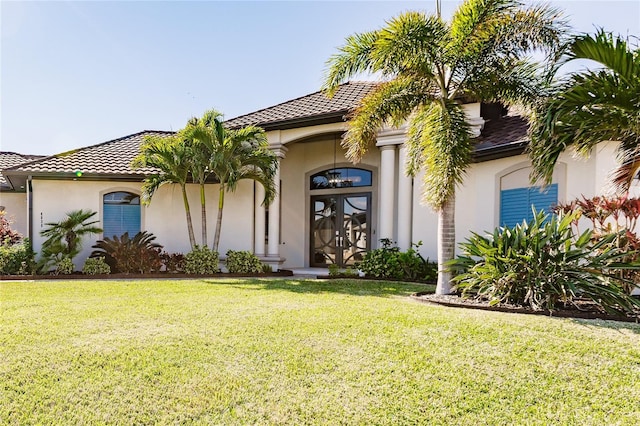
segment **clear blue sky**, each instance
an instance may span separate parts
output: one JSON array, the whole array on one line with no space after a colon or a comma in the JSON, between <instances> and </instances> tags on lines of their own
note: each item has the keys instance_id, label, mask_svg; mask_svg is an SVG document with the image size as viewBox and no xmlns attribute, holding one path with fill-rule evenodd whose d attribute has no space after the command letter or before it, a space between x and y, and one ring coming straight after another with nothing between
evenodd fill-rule
<instances>
[{"instance_id":1,"label":"clear blue sky","mask_svg":"<svg viewBox=\"0 0 640 426\"><path fill-rule=\"evenodd\" d=\"M113 139L143 130L178 130L192 115L200 116L207 108L216 108L230 118L317 91L321 84L325 62L349 34L380 28L385 20L405 10L434 10L434 1L383 1L191 2L33 2L0 0L1 45L0 50L0 150L34 154L52 154ZM602 1L553 1L554 5L563 8L576 31L592 31L596 25L615 32L640 36L640 0ZM443 15L448 16L459 2L443 0Z\"/></svg>"}]
</instances>

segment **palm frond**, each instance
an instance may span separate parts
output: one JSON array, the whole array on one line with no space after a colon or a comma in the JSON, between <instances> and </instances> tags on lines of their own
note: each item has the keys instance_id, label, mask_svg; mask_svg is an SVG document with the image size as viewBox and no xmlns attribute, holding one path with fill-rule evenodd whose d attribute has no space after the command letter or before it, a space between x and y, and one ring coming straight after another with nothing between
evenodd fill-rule
<instances>
[{"instance_id":1,"label":"palm frond","mask_svg":"<svg viewBox=\"0 0 640 426\"><path fill-rule=\"evenodd\" d=\"M378 131L386 124L399 125L408 118L417 106L432 99L436 96L437 90L435 83L431 80L424 81L408 78L399 77L391 81L381 84L372 92L363 98L360 105L350 116L349 127L343 139L342 144L346 151L345 155L350 161L359 162L370 146L375 143Z\"/></svg>"},{"instance_id":2,"label":"palm frond","mask_svg":"<svg viewBox=\"0 0 640 426\"><path fill-rule=\"evenodd\" d=\"M454 193L457 186L462 183L466 170L471 162L472 146L469 127L464 111L460 105L450 100L444 103L435 101L419 108L411 120L407 142L408 150L408 161L407 168L409 173L415 175L419 170L424 170L423 189L423 200L438 211Z\"/></svg>"},{"instance_id":3,"label":"palm frond","mask_svg":"<svg viewBox=\"0 0 640 426\"><path fill-rule=\"evenodd\" d=\"M569 57L572 59L588 59L599 63L607 68L618 76L626 84L637 85L640 78L640 60L638 60L638 51L634 54L629 45L621 36L614 37L612 33L606 32L600 28L595 35L586 34L578 36L570 47Z\"/></svg>"},{"instance_id":4,"label":"palm frond","mask_svg":"<svg viewBox=\"0 0 640 426\"><path fill-rule=\"evenodd\" d=\"M324 82L322 88L329 96L333 96L339 85L351 77L360 73L376 71L371 55L375 42L379 36L377 31L362 33L348 36L344 45L339 48L339 52L331 56L326 63Z\"/></svg>"}]
</instances>

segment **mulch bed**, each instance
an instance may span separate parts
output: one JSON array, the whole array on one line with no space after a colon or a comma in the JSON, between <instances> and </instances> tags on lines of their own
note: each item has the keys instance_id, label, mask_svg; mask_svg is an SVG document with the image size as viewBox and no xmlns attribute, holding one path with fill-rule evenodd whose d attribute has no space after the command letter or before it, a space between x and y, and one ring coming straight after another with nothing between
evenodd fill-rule
<instances>
[{"instance_id":1,"label":"mulch bed","mask_svg":"<svg viewBox=\"0 0 640 426\"><path fill-rule=\"evenodd\" d=\"M170 273L165 272L145 274L121 274L123 273L89 275L78 273L66 275L4 275L0 276L0 280L62 280L113 279L190 279L213 278L244 278L267 277L283 277L292 276L294 272L287 270L281 270L276 272L255 274L235 274L227 273L205 274L204 275L198 274Z\"/></svg>"},{"instance_id":2,"label":"mulch bed","mask_svg":"<svg viewBox=\"0 0 640 426\"><path fill-rule=\"evenodd\" d=\"M634 316L612 315L603 312L598 309L596 305L588 301L579 301L576 306L550 311L546 310L542 311L535 311L526 307L504 304L497 306L491 306L486 302L480 301L473 299L465 299L455 295L436 295L432 293L421 292L413 294L411 298L420 302L427 303L436 304L444 306L500 312L528 314L567 318L612 320L617 321L636 323L640 323L640 311Z\"/></svg>"}]
</instances>

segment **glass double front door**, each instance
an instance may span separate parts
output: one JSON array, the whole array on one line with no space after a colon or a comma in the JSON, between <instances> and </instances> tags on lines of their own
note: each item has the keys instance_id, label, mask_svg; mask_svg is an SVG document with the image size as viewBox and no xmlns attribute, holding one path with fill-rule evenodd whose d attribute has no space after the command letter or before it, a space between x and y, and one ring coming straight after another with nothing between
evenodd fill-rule
<instances>
[{"instance_id":1,"label":"glass double front door","mask_svg":"<svg viewBox=\"0 0 640 426\"><path fill-rule=\"evenodd\" d=\"M333 264L341 266L349 266L361 261L370 247L371 193L360 193L358 194L320 195L311 197L311 253L310 262L311 266L327 266Z\"/></svg>"}]
</instances>

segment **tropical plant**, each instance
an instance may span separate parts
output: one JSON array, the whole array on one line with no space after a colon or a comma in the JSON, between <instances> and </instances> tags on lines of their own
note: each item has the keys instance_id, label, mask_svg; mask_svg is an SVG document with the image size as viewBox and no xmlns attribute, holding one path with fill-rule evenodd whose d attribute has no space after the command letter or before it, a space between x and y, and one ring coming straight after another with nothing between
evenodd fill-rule
<instances>
[{"instance_id":1,"label":"tropical plant","mask_svg":"<svg viewBox=\"0 0 640 426\"><path fill-rule=\"evenodd\" d=\"M423 199L438 212L438 256L439 270L437 294L450 293L450 274L443 265L454 256L455 233L454 222L456 185L460 185L471 162L473 146L461 100L466 99L528 105L538 95L541 78L537 75L538 67L526 56L536 50L545 51L548 59L555 59L562 44L566 25L557 10L545 6L523 7L521 2L513 0L466 0L458 8L448 24L438 16L415 12L407 12L393 18L381 29L349 36L339 52L330 58L323 88L331 95L348 78L364 73L374 73L384 79L376 88L363 98L358 108L351 114L347 132L342 143L350 160L358 162L370 146L374 145L379 130L386 124L400 126L408 120L408 173L414 175L424 169Z\"/></svg>"},{"instance_id":2,"label":"tropical plant","mask_svg":"<svg viewBox=\"0 0 640 426\"><path fill-rule=\"evenodd\" d=\"M201 275L210 274L214 274L220 272L219 266L219 256L217 252L213 251L206 246L202 247L196 246L193 250L185 255L185 265L184 269L187 274L197 274Z\"/></svg>"},{"instance_id":3,"label":"tropical plant","mask_svg":"<svg viewBox=\"0 0 640 426\"><path fill-rule=\"evenodd\" d=\"M51 222L44 224L49 227L40 232L40 235L47 238L43 243L41 247L41 257L38 268L41 270L47 269L51 264L57 265L65 258L74 259L76 255L80 252L82 244L82 238L87 235L101 233L102 229L96 225L100 221L91 219L98 213L88 210L81 209L68 212L66 218L59 222Z\"/></svg>"},{"instance_id":4,"label":"tropical plant","mask_svg":"<svg viewBox=\"0 0 640 426\"><path fill-rule=\"evenodd\" d=\"M82 272L87 275L105 275L111 273L111 268L106 262L104 257L97 257L93 258L89 257L85 262L83 267Z\"/></svg>"},{"instance_id":5,"label":"tropical plant","mask_svg":"<svg viewBox=\"0 0 640 426\"><path fill-rule=\"evenodd\" d=\"M173 273L180 273L184 272L185 268L185 256L181 253L172 253L162 252L160 256L166 272Z\"/></svg>"},{"instance_id":6,"label":"tropical plant","mask_svg":"<svg viewBox=\"0 0 640 426\"><path fill-rule=\"evenodd\" d=\"M90 256L96 258L103 257L113 273L148 273L160 271L162 264L161 254L162 245L154 242L156 238L153 234L144 231L137 233L132 239L126 231L121 237L115 236L97 241L93 248L95 249Z\"/></svg>"},{"instance_id":7,"label":"tropical plant","mask_svg":"<svg viewBox=\"0 0 640 426\"><path fill-rule=\"evenodd\" d=\"M191 173L194 183L198 183L200 190L201 216L201 224L202 236L201 245L205 247L208 243L207 228L206 199L205 185L212 172L211 169L213 154L224 138L223 118L220 112L213 110L207 110L201 118L192 117L188 122L186 126L180 133L188 147L190 153L191 169Z\"/></svg>"},{"instance_id":8,"label":"tropical plant","mask_svg":"<svg viewBox=\"0 0 640 426\"><path fill-rule=\"evenodd\" d=\"M11 228L12 221L8 219L6 215L6 211L2 210L0 213L0 244L12 245L20 242L23 238L21 234L17 231Z\"/></svg>"},{"instance_id":9,"label":"tropical plant","mask_svg":"<svg viewBox=\"0 0 640 426\"><path fill-rule=\"evenodd\" d=\"M533 309L554 311L560 307L575 304L578 298L585 298L608 313L634 313L640 306L640 301L628 295L623 289L626 279L616 274L613 270L622 269L640 270L640 265L624 263L624 259L628 254L610 243L618 236L611 233L594 242L591 229L577 236L573 233L571 223L577 219L579 213L556 216L534 211L534 218L530 223L524 222L513 227L498 228L491 234L484 236L475 233L465 242L460 244L463 254L447 265L457 273L454 279L463 296L469 296L488 301L493 305L506 303L529 307Z\"/></svg>"},{"instance_id":10,"label":"tropical plant","mask_svg":"<svg viewBox=\"0 0 640 426\"><path fill-rule=\"evenodd\" d=\"M603 238L608 238L609 234L613 233L617 236L609 244L628 254L622 260L627 263L636 262L640 256L640 239L636 232L637 221L640 216L640 198L630 198L626 195L618 197L597 196L590 198L583 197L564 203L558 204L553 210L559 214L567 214L576 213L575 219L572 223L575 234L579 233L580 218L587 218L591 223L593 232L592 237L593 241L597 241ZM632 269L624 269L615 272L627 279L622 284L624 289L630 294L640 282L640 272Z\"/></svg>"},{"instance_id":11,"label":"tropical plant","mask_svg":"<svg viewBox=\"0 0 640 426\"><path fill-rule=\"evenodd\" d=\"M249 251L239 251L227 250L225 264L230 273L253 274L262 272L262 263L257 256Z\"/></svg>"},{"instance_id":12,"label":"tropical plant","mask_svg":"<svg viewBox=\"0 0 640 426\"><path fill-rule=\"evenodd\" d=\"M597 62L602 68L574 73L559 82L539 106L531 130L531 142L529 146L529 153L533 166L532 180L551 182L554 167L561 153L571 147L586 157L598 143L605 141L619 141L617 152L621 165L615 173L614 181L620 189L627 190L640 164L640 93L640 49L634 48L624 39L600 29L595 35L583 34L575 37L568 50L567 61L586 59Z\"/></svg>"},{"instance_id":13,"label":"tropical plant","mask_svg":"<svg viewBox=\"0 0 640 426\"><path fill-rule=\"evenodd\" d=\"M194 248L196 244L186 186L190 179L191 167L191 152L180 135L160 136L146 136L145 141L140 149L140 154L136 156L132 163L133 168L151 167L157 170L157 172L145 178L143 186L141 199L144 204L149 204L157 189L161 186L167 184L178 184L181 189L186 218L188 235L191 247Z\"/></svg>"},{"instance_id":14,"label":"tropical plant","mask_svg":"<svg viewBox=\"0 0 640 426\"><path fill-rule=\"evenodd\" d=\"M218 252L222 224L225 192L234 192L240 180L251 179L261 184L265 190L265 197L262 204L269 204L274 198L276 191L276 185L274 179L278 164L277 156L269 147L265 132L260 128L252 126L236 129L226 129L222 123L220 114L216 111L206 111L201 119L192 119L185 130L186 134L195 141L194 147L205 152L198 157L209 161L204 168L219 182L219 194L216 227L212 248L214 252ZM196 170L202 170L202 165Z\"/></svg>"}]
</instances>

